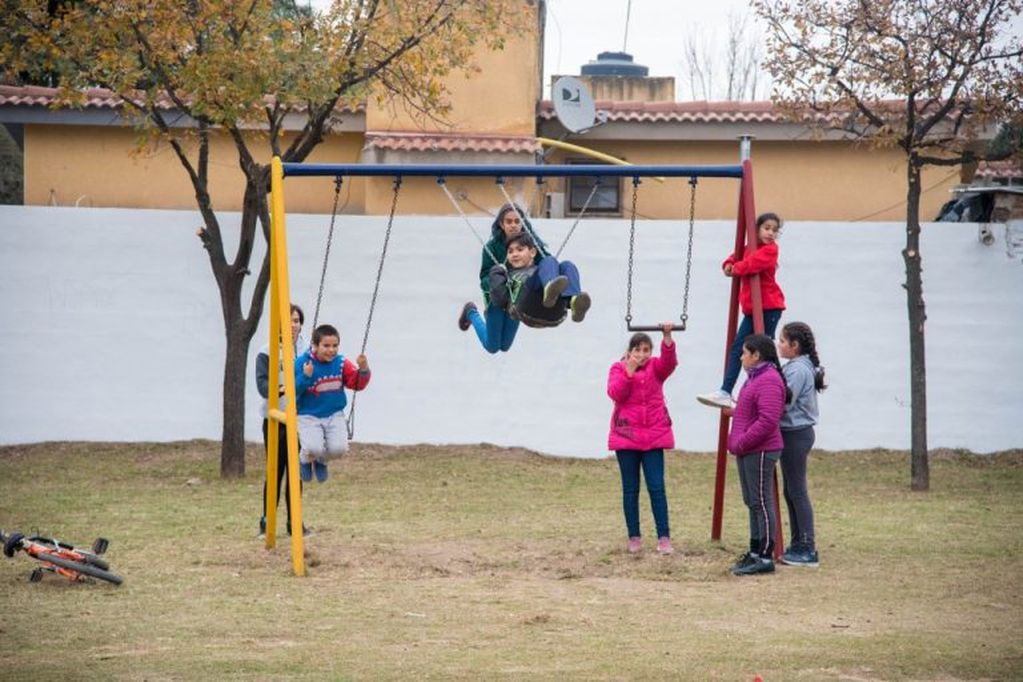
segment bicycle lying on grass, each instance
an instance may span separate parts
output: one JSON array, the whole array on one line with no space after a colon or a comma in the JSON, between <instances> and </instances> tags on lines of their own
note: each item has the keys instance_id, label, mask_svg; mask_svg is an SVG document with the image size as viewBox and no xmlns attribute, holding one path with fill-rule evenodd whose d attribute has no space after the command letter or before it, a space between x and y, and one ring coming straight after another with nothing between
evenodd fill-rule
<instances>
[{"instance_id":1,"label":"bicycle lying on grass","mask_svg":"<svg viewBox=\"0 0 1023 682\"><path fill-rule=\"evenodd\" d=\"M0 528L0 542L3 546L3 554L10 558L19 550L40 561L43 565L34 569L29 578L30 582L39 582L46 571L59 574L75 582L86 580L88 576L119 585L124 581L122 577L109 571L110 565L98 556L107 550L109 543L105 538L96 538L90 551L79 549L70 544L53 539L39 536L27 537L17 532L8 535Z\"/></svg>"}]
</instances>

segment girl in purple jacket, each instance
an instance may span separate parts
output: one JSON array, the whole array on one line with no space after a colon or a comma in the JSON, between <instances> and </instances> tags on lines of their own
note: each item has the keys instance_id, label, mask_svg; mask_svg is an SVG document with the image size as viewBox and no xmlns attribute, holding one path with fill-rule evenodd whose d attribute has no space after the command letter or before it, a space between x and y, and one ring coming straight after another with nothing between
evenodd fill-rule
<instances>
[{"instance_id":1,"label":"girl in purple jacket","mask_svg":"<svg viewBox=\"0 0 1023 682\"><path fill-rule=\"evenodd\" d=\"M658 538L657 551L662 554L672 554L667 503L664 482L664 449L674 447L672 424L664 399L663 384L677 367L676 348L671 336L672 322L662 324L663 336L659 356L652 357L652 341L649 335L640 332L631 337L626 355L610 367L606 392L614 402L607 447L615 451L621 474L624 514L629 538L627 548L630 553L638 553L642 547L639 516L640 471L646 480Z\"/></svg>"},{"instance_id":2,"label":"girl in purple jacket","mask_svg":"<svg viewBox=\"0 0 1023 682\"><path fill-rule=\"evenodd\" d=\"M777 522L774 495L774 469L783 448L780 423L789 394L773 340L764 334L753 334L744 339L741 357L741 363L748 377L740 392L733 416L728 441L728 449L736 455L743 500L749 511L750 533L750 548L731 569L734 575L749 575L774 571L773 553Z\"/></svg>"}]
</instances>

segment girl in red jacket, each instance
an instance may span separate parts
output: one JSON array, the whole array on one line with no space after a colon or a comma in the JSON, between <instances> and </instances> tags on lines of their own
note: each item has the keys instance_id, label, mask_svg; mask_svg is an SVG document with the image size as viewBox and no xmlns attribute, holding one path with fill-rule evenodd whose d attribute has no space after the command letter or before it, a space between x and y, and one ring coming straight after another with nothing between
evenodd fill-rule
<instances>
[{"instance_id":1,"label":"girl in red jacket","mask_svg":"<svg viewBox=\"0 0 1023 682\"><path fill-rule=\"evenodd\" d=\"M642 547L639 517L640 470L646 480L658 538L657 551L662 554L672 554L667 503L664 482L664 449L674 447L672 424L664 399L663 384L677 367L676 348L671 336L672 322L662 324L662 339L659 356L652 356L652 341L649 335L640 332L631 337L626 355L610 367L606 392L614 402L607 447L615 451L621 474L624 514L629 538L627 548L630 553L639 552Z\"/></svg>"},{"instance_id":2,"label":"girl in red jacket","mask_svg":"<svg viewBox=\"0 0 1023 682\"><path fill-rule=\"evenodd\" d=\"M785 297L775 279L779 254L777 242L783 222L776 213L764 213L756 219L758 242L756 250L747 250L741 259L737 259L733 252L722 264L724 275L730 277L741 277L740 294L739 298L743 316L730 351L727 365L721 386L717 391L697 396L699 402L714 407L734 407L735 403L731 395L740 373L740 358L745 338L754 333L752 294L749 275L758 275L763 309L764 334L772 338L785 306Z\"/></svg>"},{"instance_id":3,"label":"girl in red jacket","mask_svg":"<svg viewBox=\"0 0 1023 682\"><path fill-rule=\"evenodd\" d=\"M743 500L749 510L750 536L749 552L745 553L731 569L734 575L747 575L774 571L773 554L777 522L774 497L774 471L784 445L780 424L790 393L783 375L774 341L766 335L754 334L744 339L741 362L749 377L740 391L728 439L728 450L736 455Z\"/></svg>"}]
</instances>

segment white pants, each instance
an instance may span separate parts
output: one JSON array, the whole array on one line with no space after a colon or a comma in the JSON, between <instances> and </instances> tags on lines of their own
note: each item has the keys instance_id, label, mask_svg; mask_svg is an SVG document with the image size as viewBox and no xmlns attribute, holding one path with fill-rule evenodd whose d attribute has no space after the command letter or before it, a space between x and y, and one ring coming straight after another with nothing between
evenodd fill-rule
<instances>
[{"instance_id":1,"label":"white pants","mask_svg":"<svg viewBox=\"0 0 1023 682\"><path fill-rule=\"evenodd\" d=\"M321 418L309 415L297 415L297 425L301 446L299 458L301 463L309 463L315 460L323 462L338 458L348 451L347 422L342 412L337 412L329 417Z\"/></svg>"}]
</instances>

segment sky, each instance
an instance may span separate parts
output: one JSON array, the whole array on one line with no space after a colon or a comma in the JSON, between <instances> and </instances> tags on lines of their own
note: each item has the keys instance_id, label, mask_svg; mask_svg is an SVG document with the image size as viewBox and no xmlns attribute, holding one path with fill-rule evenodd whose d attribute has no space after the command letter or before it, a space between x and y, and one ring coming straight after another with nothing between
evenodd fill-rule
<instances>
[{"instance_id":1,"label":"sky","mask_svg":"<svg viewBox=\"0 0 1023 682\"><path fill-rule=\"evenodd\" d=\"M753 14L749 7L749 0L632 0L630 12L628 0L548 0L548 12L544 62L545 83L548 88L551 75L577 75L582 65L595 60L599 52L625 50L633 55L635 62L650 68L649 76L672 76L676 78L677 99L688 99L683 86L683 47L687 37L695 37L699 42L713 45L719 41L723 44L728 34L728 19L730 14L740 17L748 14L752 24ZM628 14L628 35L625 29Z\"/></svg>"},{"instance_id":2,"label":"sky","mask_svg":"<svg viewBox=\"0 0 1023 682\"><path fill-rule=\"evenodd\" d=\"M682 48L687 36L696 36L701 41L711 45L726 38L729 14L752 16L748 0L632 0L629 12L629 0L547 0L548 7L544 65L545 98L553 75L578 75L582 65L595 60L599 52L625 50L634 55L634 62L650 67L650 76L675 76L677 99L689 99L683 91ZM330 0L304 0L316 9L323 9L330 5ZM629 17L627 43L625 30L627 13Z\"/></svg>"}]
</instances>

